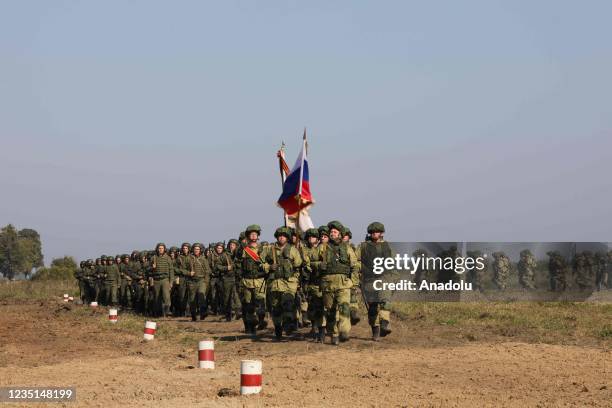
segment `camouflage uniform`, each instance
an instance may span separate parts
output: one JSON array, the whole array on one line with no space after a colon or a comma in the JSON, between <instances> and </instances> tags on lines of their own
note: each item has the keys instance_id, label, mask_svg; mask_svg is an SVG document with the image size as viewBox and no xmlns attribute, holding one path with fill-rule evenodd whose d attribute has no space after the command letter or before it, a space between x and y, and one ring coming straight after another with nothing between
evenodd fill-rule
<instances>
[{"instance_id":1,"label":"camouflage uniform","mask_svg":"<svg viewBox=\"0 0 612 408\"><path fill-rule=\"evenodd\" d=\"M598 291L607 286L607 276L608 260L606 252L597 252L595 255L596 267L595 282L595 286Z\"/></svg>"},{"instance_id":2,"label":"camouflage uniform","mask_svg":"<svg viewBox=\"0 0 612 408\"><path fill-rule=\"evenodd\" d=\"M580 290L586 290L589 286L588 272L587 268L586 259L583 253L576 253L573 260L572 265L573 274L575 279L576 284Z\"/></svg>"},{"instance_id":3,"label":"camouflage uniform","mask_svg":"<svg viewBox=\"0 0 612 408\"><path fill-rule=\"evenodd\" d=\"M119 269L112 257L107 258L107 259L103 277L105 298L105 304L109 306L113 306L117 305L118 301L118 290L120 282L120 276Z\"/></svg>"},{"instance_id":4,"label":"camouflage uniform","mask_svg":"<svg viewBox=\"0 0 612 408\"><path fill-rule=\"evenodd\" d=\"M239 292L239 279L240 275L238 255L239 255L240 242L235 239L229 239L227 252L231 259L232 271L223 275L224 301L227 308L228 304L231 307L230 318L233 313L236 319L241 319L241 306Z\"/></svg>"},{"instance_id":5,"label":"camouflage uniform","mask_svg":"<svg viewBox=\"0 0 612 408\"><path fill-rule=\"evenodd\" d=\"M121 281L120 285L119 294L119 299L122 306L128 308L132 308L132 278L129 272L130 255L124 254L122 257L122 261L119 265L119 269Z\"/></svg>"},{"instance_id":6,"label":"camouflage uniform","mask_svg":"<svg viewBox=\"0 0 612 408\"><path fill-rule=\"evenodd\" d=\"M199 310L201 320L205 319L206 315L206 295L208 287L210 283L211 269L208 259L203 255L204 247L197 243L192 246L192 253L189 258L190 262L190 272L187 276L186 280L187 286L187 294L192 320L195 321L197 317L197 311ZM196 248L201 248L196 256Z\"/></svg>"},{"instance_id":7,"label":"camouflage uniform","mask_svg":"<svg viewBox=\"0 0 612 408\"><path fill-rule=\"evenodd\" d=\"M496 286L498 290L505 290L507 286L511 268L510 259L502 252L496 252L492 254L494 258L493 265L493 270L494 274L493 278L493 282Z\"/></svg>"},{"instance_id":8,"label":"camouflage uniform","mask_svg":"<svg viewBox=\"0 0 612 408\"><path fill-rule=\"evenodd\" d=\"M220 300L221 308L219 311L225 315L226 321L231 321L232 317L232 313L234 306L236 288L235 271L232 256L225 249L223 243L217 243L215 246L215 253L212 266L213 274L218 277L219 283L218 283L222 290L219 291L218 296ZM217 250L220 246L222 252L218 253Z\"/></svg>"},{"instance_id":9,"label":"camouflage uniform","mask_svg":"<svg viewBox=\"0 0 612 408\"><path fill-rule=\"evenodd\" d=\"M373 222L368 226L367 231L370 235L377 233L381 233L380 238L372 237L370 241L363 242L361 245L360 258L362 269L362 283L366 296L368 315L368 322L371 327L373 340L378 341L379 337L384 337L391 333L390 322L390 295L388 291L371 290L374 281L383 278L386 282L395 275L394 271L385 271L383 275L374 274L373 269L374 259L379 257L386 258L391 258L395 256L389 244L384 240L382 235L385 231L384 225L379 222Z\"/></svg>"},{"instance_id":10,"label":"camouflage uniform","mask_svg":"<svg viewBox=\"0 0 612 408\"><path fill-rule=\"evenodd\" d=\"M585 289L592 288L593 286L594 279L596 275L598 267L597 265L597 261L592 251L587 251L583 252L585 258L586 270L586 274L584 277L584 283Z\"/></svg>"},{"instance_id":11,"label":"camouflage uniform","mask_svg":"<svg viewBox=\"0 0 612 408\"><path fill-rule=\"evenodd\" d=\"M537 268L537 262L534 256L530 250L526 249L520 252L520 259L517 265L519 283L522 288L527 289L535 289L535 272Z\"/></svg>"},{"instance_id":12,"label":"camouflage uniform","mask_svg":"<svg viewBox=\"0 0 612 408\"><path fill-rule=\"evenodd\" d=\"M351 275L357 271L358 265L356 256L350 245L345 242L340 238L330 240L328 244L321 247L321 261L319 266L320 276L320 287L323 294L323 304L326 317L326 323L327 333L332 336L332 344L337 345L340 340L344 341L348 340L351 328L350 319L350 290L353 285ZM334 229L340 232L344 230L342 224L336 221L327 225L330 230Z\"/></svg>"},{"instance_id":13,"label":"camouflage uniform","mask_svg":"<svg viewBox=\"0 0 612 408\"><path fill-rule=\"evenodd\" d=\"M174 277L174 263L170 256L165 251L166 245L159 242L156 246L156 253L151 257L150 266L150 278L149 282L153 289L153 298L152 307L154 315L159 315L160 310L163 317L169 316L171 303L170 294L170 283ZM159 248L164 247L164 251L162 254Z\"/></svg>"},{"instance_id":14,"label":"camouflage uniform","mask_svg":"<svg viewBox=\"0 0 612 408\"><path fill-rule=\"evenodd\" d=\"M103 296L103 280L105 271L106 257L105 255L100 256L102 257L96 259L95 270L94 296L94 300L102 303L106 300Z\"/></svg>"},{"instance_id":15,"label":"camouflage uniform","mask_svg":"<svg viewBox=\"0 0 612 408\"><path fill-rule=\"evenodd\" d=\"M358 265L356 271L351 276L353 283L353 287L351 288L350 305L350 318L352 327L360 322L360 300L361 296L360 289L360 282L361 280L360 275L361 267L360 246L356 246L349 241L352 239L352 233L349 228L344 228L343 235L343 240L349 244L355 253L356 255Z\"/></svg>"},{"instance_id":16,"label":"camouflage uniform","mask_svg":"<svg viewBox=\"0 0 612 408\"><path fill-rule=\"evenodd\" d=\"M565 260L562 256L558 251L550 251L546 253L549 255L549 266L548 264L550 285L552 291L565 291L567 286L566 281L566 272L567 264Z\"/></svg>"},{"instance_id":17,"label":"camouflage uniform","mask_svg":"<svg viewBox=\"0 0 612 408\"><path fill-rule=\"evenodd\" d=\"M263 263L264 271L268 274L267 289L270 294L272 319L274 324L276 338L282 337L282 333L290 334L297 329L297 310L295 298L298 289L300 270L302 264L302 260L298 250L289 241L292 235L291 231L286 227L282 227L277 229L274 235L278 240L282 236L286 237L287 242L282 245L278 242L267 247L263 252L261 256Z\"/></svg>"},{"instance_id":18,"label":"camouflage uniform","mask_svg":"<svg viewBox=\"0 0 612 408\"><path fill-rule=\"evenodd\" d=\"M222 313L223 309L222 298L223 300L223 287L221 277L219 271L213 268L212 271L209 288L207 295L208 303L210 305L212 314L216 315ZM214 248L209 248L209 253L208 257L210 265L215 265L217 262L217 258L218 256L214 250Z\"/></svg>"},{"instance_id":19,"label":"camouflage uniform","mask_svg":"<svg viewBox=\"0 0 612 408\"><path fill-rule=\"evenodd\" d=\"M85 303L89 303L95 300L96 292L95 294L96 289L95 288L96 284L95 267L93 260L89 259L83 271L83 279L85 291L84 290L83 301Z\"/></svg>"},{"instance_id":20,"label":"camouflage uniform","mask_svg":"<svg viewBox=\"0 0 612 408\"><path fill-rule=\"evenodd\" d=\"M86 294L86 290L85 273L86 263L85 261L81 261L79 267L76 271L74 276L78 283L79 289L80 298L83 303L85 303Z\"/></svg>"},{"instance_id":21,"label":"camouflage uniform","mask_svg":"<svg viewBox=\"0 0 612 408\"><path fill-rule=\"evenodd\" d=\"M255 334L257 329L263 330L267 325L265 318L266 294L265 279L266 275L261 258L263 247L255 241L240 250L239 259L241 276L240 283L240 296L242 307L242 316L245 327L245 331L250 334ZM261 231L259 225L250 225L245 232L248 236L250 232L255 232L258 236Z\"/></svg>"},{"instance_id":22,"label":"camouflage uniform","mask_svg":"<svg viewBox=\"0 0 612 408\"><path fill-rule=\"evenodd\" d=\"M319 267L322 259L320 249L320 245L310 243L310 237L319 238L319 231L313 228L306 231L305 235L306 245L301 247L303 261L302 274L302 280L308 304L307 312L308 318L312 325L312 333L315 337L317 341L322 342L324 338L325 319L322 295L320 287L320 272Z\"/></svg>"},{"instance_id":23,"label":"camouflage uniform","mask_svg":"<svg viewBox=\"0 0 612 408\"><path fill-rule=\"evenodd\" d=\"M178 284L175 297L176 309L177 315L184 316L186 312L187 306L189 303L187 297L187 282L190 271L190 250L191 246L190 243L184 242L181 246L180 252L175 261L175 275L178 280Z\"/></svg>"},{"instance_id":24,"label":"camouflage uniform","mask_svg":"<svg viewBox=\"0 0 612 408\"><path fill-rule=\"evenodd\" d=\"M469 269L466 276L468 282L472 284L473 290L478 290L482 292L484 291L484 278L488 270L488 262L481 251L475 250L477 251L467 251L466 256L474 259L481 258L484 265L483 269L478 269L475 265Z\"/></svg>"}]
</instances>

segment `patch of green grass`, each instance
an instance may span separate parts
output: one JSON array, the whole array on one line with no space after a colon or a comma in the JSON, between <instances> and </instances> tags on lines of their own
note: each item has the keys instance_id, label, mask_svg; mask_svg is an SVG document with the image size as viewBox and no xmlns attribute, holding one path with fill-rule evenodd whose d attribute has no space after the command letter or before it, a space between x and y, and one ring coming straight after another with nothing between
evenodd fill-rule
<instances>
[{"instance_id":1,"label":"patch of green grass","mask_svg":"<svg viewBox=\"0 0 612 408\"><path fill-rule=\"evenodd\" d=\"M38 300L49 299L55 297L62 297L65 292L78 299L79 293L79 289L75 280L41 280L39 281L0 281L0 300L14 299L19 300L29 300L33 299Z\"/></svg>"}]
</instances>

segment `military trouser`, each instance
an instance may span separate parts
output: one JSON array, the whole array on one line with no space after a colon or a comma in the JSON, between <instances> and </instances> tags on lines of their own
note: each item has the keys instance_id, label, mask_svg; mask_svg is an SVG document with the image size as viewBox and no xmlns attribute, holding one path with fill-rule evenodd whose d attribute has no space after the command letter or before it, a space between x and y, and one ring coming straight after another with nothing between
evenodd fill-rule
<instances>
[{"instance_id":1,"label":"military trouser","mask_svg":"<svg viewBox=\"0 0 612 408\"><path fill-rule=\"evenodd\" d=\"M176 285L175 296L176 296L174 301L175 305L175 310L179 316L184 316L185 314L188 302L187 295L187 281L185 277L178 277L179 282L177 286Z\"/></svg>"},{"instance_id":2,"label":"military trouser","mask_svg":"<svg viewBox=\"0 0 612 408\"><path fill-rule=\"evenodd\" d=\"M297 277L291 277L287 279L282 278L272 279L268 283L268 289L270 293L270 311L275 328L290 331L297 329L298 305L296 302L296 295L299 283Z\"/></svg>"},{"instance_id":3,"label":"military trouser","mask_svg":"<svg viewBox=\"0 0 612 408\"><path fill-rule=\"evenodd\" d=\"M119 291L119 296L120 302L123 307L130 308L132 307L132 294L131 281L126 279L121 281L121 285Z\"/></svg>"},{"instance_id":4,"label":"military trouser","mask_svg":"<svg viewBox=\"0 0 612 408\"><path fill-rule=\"evenodd\" d=\"M208 290L210 281L208 279L202 278L198 279L188 278L186 281L186 296L192 318L193 318L199 313L201 318L204 318L206 313L207 305L206 295Z\"/></svg>"},{"instance_id":5,"label":"military trouser","mask_svg":"<svg viewBox=\"0 0 612 408\"><path fill-rule=\"evenodd\" d=\"M236 282L234 278L224 278L222 283L223 287L223 299L224 311L225 315L228 320L232 318L232 312L237 312L240 307L240 302L236 286Z\"/></svg>"},{"instance_id":6,"label":"military trouser","mask_svg":"<svg viewBox=\"0 0 612 408\"><path fill-rule=\"evenodd\" d=\"M118 283L116 282L104 282L105 305L110 306L114 306L118 304Z\"/></svg>"},{"instance_id":7,"label":"military trouser","mask_svg":"<svg viewBox=\"0 0 612 408\"><path fill-rule=\"evenodd\" d=\"M160 279L154 279L153 284L153 295L152 304L150 308L152 313L155 315L164 314L168 314L171 303L170 294L170 283L169 278L162 278Z\"/></svg>"},{"instance_id":8,"label":"military trouser","mask_svg":"<svg viewBox=\"0 0 612 408\"><path fill-rule=\"evenodd\" d=\"M81 301L84 303L86 302L87 294L86 282L82 279L79 279L78 283L79 285L79 292Z\"/></svg>"},{"instance_id":9,"label":"military trouser","mask_svg":"<svg viewBox=\"0 0 612 408\"><path fill-rule=\"evenodd\" d=\"M96 280L93 286L94 290L94 301L96 301L100 303L102 303L104 299L102 297L102 284L100 281Z\"/></svg>"},{"instance_id":10,"label":"military trouser","mask_svg":"<svg viewBox=\"0 0 612 408\"><path fill-rule=\"evenodd\" d=\"M507 286L508 276L508 272L506 271L500 270L502 271L494 271L493 283L495 284L498 290L505 290Z\"/></svg>"},{"instance_id":11,"label":"military trouser","mask_svg":"<svg viewBox=\"0 0 612 408\"><path fill-rule=\"evenodd\" d=\"M242 316L246 331L253 329L258 322L261 323L265 318L266 295L265 278L242 278L240 282L240 299L242 307Z\"/></svg>"},{"instance_id":12,"label":"military trouser","mask_svg":"<svg viewBox=\"0 0 612 408\"><path fill-rule=\"evenodd\" d=\"M607 270L598 270L596 274L595 282L596 288L598 291L607 289L608 287L608 276L609 274Z\"/></svg>"},{"instance_id":13,"label":"military trouser","mask_svg":"<svg viewBox=\"0 0 612 408\"><path fill-rule=\"evenodd\" d=\"M220 314L223 310L223 305L222 307L223 299L223 291L222 280L218 277L211 277L210 282L207 299L213 314Z\"/></svg>"},{"instance_id":14,"label":"military trouser","mask_svg":"<svg viewBox=\"0 0 612 408\"><path fill-rule=\"evenodd\" d=\"M132 303L134 308L138 313L145 314L146 312L146 306L145 293L148 294L148 290L145 284L143 284L136 282L132 282L132 294L133 292Z\"/></svg>"},{"instance_id":15,"label":"military trouser","mask_svg":"<svg viewBox=\"0 0 612 408\"><path fill-rule=\"evenodd\" d=\"M552 291L565 291L567 284L566 276L564 271L550 271L549 274L550 285Z\"/></svg>"},{"instance_id":16,"label":"military trouser","mask_svg":"<svg viewBox=\"0 0 612 408\"><path fill-rule=\"evenodd\" d=\"M535 289L535 281L534 283L535 278L533 270L528 272L519 272L519 283L522 288L527 289Z\"/></svg>"},{"instance_id":17,"label":"military trouser","mask_svg":"<svg viewBox=\"0 0 612 408\"><path fill-rule=\"evenodd\" d=\"M305 289L308 301L308 307L307 314L313 328L325 327L325 316L323 302L323 296L318 284L308 284Z\"/></svg>"},{"instance_id":18,"label":"military trouser","mask_svg":"<svg viewBox=\"0 0 612 408\"><path fill-rule=\"evenodd\" d=\"M375 327L380 326L382 322L386 322L387 326L390 322L390 310L389 306L387 302L368 302L368 322L370 326Z\"/></svg>"},{"instance_id":19,"label":"military trouser","mask_svg":"<svg viewBox=\"0 0 612 408\"><path fill-rule=\"evenodd\" d=\"M352 284L350 277L340 274L333 274L331 275L326 275L321 278L321 286L323 305L325 313L327 333L335 337L339 335L344 336L348 338L351 328L350 317L350 291Z\"/></svg>"}]
</instances>

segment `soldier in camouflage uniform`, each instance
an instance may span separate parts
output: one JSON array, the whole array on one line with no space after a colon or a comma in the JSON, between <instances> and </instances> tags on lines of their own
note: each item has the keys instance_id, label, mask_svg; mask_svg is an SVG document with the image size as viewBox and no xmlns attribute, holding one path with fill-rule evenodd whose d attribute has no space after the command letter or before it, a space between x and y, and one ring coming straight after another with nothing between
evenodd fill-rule
<instances>
[{"instance_id":1,"label":"soldier in camouflage uniform","mask_svg":"<svg viewBox=\"0 0 612 408\"><path fill-rule=\"evenodd\" d=\"M256 330L262 330L267 327L267 323L265 319L266 295L266 291L265 282L266 274L261 257L264 248L258 243L261 229L258 225L250 225L245 231L245 236L248 242L242 249L239 260L241 276L240 283L240 296L242 307L242 316L245 328L245 332L252 335L256 335Z\"/></svg>"},{"instance_id":2,"label":"soldier in camouflage uniform","mask_svg":"<svg viewBox=\"0 0 612 408\"><path fill-rule=\"evenodd\" d=\"M325 319L322 295L320 287L320 272L319 267L322 259L319 242L319 231L315 228L311 228L305 232L305 238L306 244L301 247L301 254L303 259L302 276L302 281L304 285L304 290L307 297L308 308L307 311L308 318L311 323L312 327L311 333L317 342L323 342L325 335Z\"/></svg>"},{"instance_id":3,"label":"soldier in camouflage uniform","mask_svg":"<svg viewBox=\"0 0 612 408\"><path fill-rule=\"evenodd\" d=\"M591 288L593 284L597 269L597 262L594 255L592 251L587 250L583 252L585 259L587 275L586 274L585 278L586 287Z\"/></svg>"},{"instance_id":4,"label":"soldier in camouflage uniform","mask_svg":"<svg viewBox=\"0 0 612 408\"><path fill-rule=\"evenodd\" d=\"M583 291L588 289L590 285L589 278L589 273L586 258L584 253L576 253L573 260L572 265L572 271L574 276L575 282L579 290Z\"/></svg>"},{"instance_id":5,"label":"soldier in camouflage uniform","mask_svg":"<svg viewBox=\"0 0 612 408\"><path fill-rule=\"evenodd\" d=\"M114 258L112 257L107 257L106 262L106 266L104 270L103 280L104 284L105 301L105 305L114 306L118 304L118 290L120 282L120 278L119 269Z\"/></svg>"},{"instance_id":6,"label":"soldier in camouflage uniform","mask_svg":"<svg viewBox=\"0 0 612 408\"><path fill-rule=\"evenodd\" d=\"M209 289L208 296L208 304L210 305L212 314L215 315L223 313L222 297L223 299L223 287L221 277L218 270L212 268L212 272ZM209 248L209 253L207 257L211 266L216 264L218 255L215 248ZM223 243L220 243L222 250L224 246Z\"/></svg>"},{"instance_id":7,"label":"soldier in camouflage uniform","mask_svg":"<svg viewBox=\"0 0 612 408\"><path fill-rule=\"evenodd\" d=\"M350 309L350 318L352 326L356 325L361 321L359 309L361 295L360 290L360 272L361 268L360 247L355 246L351 241L352 237L352 233L349 228L346 227L342 234L344 242L348 243L356 254L358 265L356 272L352 274L353 287L351 288Z\"/></svg>"},{"instance_id":8,"label":"soldier in camouflage uniform","mask_svg":"<svg viewBox=\"0 0 612 408\"><path fill-rule=\"evenodd\" d=\"M184 316L186 312L187 306L189 303L187 297L187 281L191 270L190 263L190 257L191 243L185 242L181 244L180 252L175 261L175 278L178 282L175 299L177 316Z\"/></svg>"},{"instance_id":9,"label":"soldier in camouflage uniform","mask_svg":"<svg viewBox=\"0 0 612 408\"><path fill-rule=\"evenodd\" d=\"M238 260L239 256L240 242L235 239L229 239L227 247L227 252L231 259L233 270L223 275L223 282L224 292L223 296L226 307L229 304L231 308L230 316L234 316L237 320L241 318L241 307L239 293L239 281L240 273Z\"/></svg>"},{"instance_id":10,"label":"soldier in camouflage uniform","mask_svg":"<svg viewBox=\"0 0 612 408\"><path fill-rule=\"evenodd\" d=\"M86 290L85 273L86 263L85 261L81 261L79 267L75 273L75 278L77 281L79 287L79 291L81 302L85 303L86 294Z\"/></svg>"},{"instance_id":11,"label":"soldier in camouflage uniform","mask_svg":"<svg viewBox=\"0 0 612 408\"><path fill-rule=\"evenodd\" d=\"M145 275L140 262L140 251L133 250L129 258L127 265L127 274L130 278L131 294L132 298L131 301L133 310L140 313L144 313L145 311L143 305L143 297L145 282Z\"/></svg>"},{"instance_id":12,"label":"soldier in camouflage uniform","mask_svg":"<svg viewBox=\"0 0 612 408\"><path fill-rule=\"evenodd\" d=\"M284 331L288 336L297 329L297 309L295 299L298 287L302 260L298 250L291 242L292 232L288 227L281 227L276 230L274 235L277 242L266 247L261 256L263 263L264 271L268 274L267 289L270 294L271 311L276 338L280 340Z\"/></svg>"},{"instance_id":13,"label":"soldier in camouflage uniform","mask_svg":"<svg viewBox=\"0 0 612 408\"><path fill-rule=\"evenodd\" d=\"M178 276L176 272L176 264L177 258L179 254L179 249L175 246L171 246L168 250L168 254L171 259L173 263L173 277L170 282L170 310L173 316L179 316L178 307L177 308L178 302Z\"/></svg>"},{"instance_id":14,"label":"soldier in camouflage uniform","mask_svg":"<svg viewBox=\"0 0 612 408\"><path fill-rule=\"evenodd\" d=\"M496 286L498 290L505 290L507 286L509 277L511 270L511 264L509 258L502 252L496 252L492 254L494 258L493 265L493 270L494 274L493 278L493 282Z\"/></svg>"},{"instance_id":15,"label":"soldier in camouflage uniform","mask_svg":"<svg viewBox=\"0 0 612 408\"><path fill-rule=\"evenodd\" d=\"M522 288L531 290L535 289L535 272L537 268L537 262L534 256L528 248L520 252L520 259L517 265L519 283Z\"/></svg>"},{"instance_id":16,"label":"soldier in camouflage uniform","mask_svg":"<svg viewBox=\"0 0 612 408\"><path fill-rule=\"evenodd\" d=\"M153 289L153 297L152 301L154 314L159 315L160 310L163 317L167 317L170 313L171 298L170 297L170 284L174 277L174 263L170 256L166 253L166 245L163 243L157 243L155 250L155 254L151 257L150 264L150 271L149 284Z\"/></svg>"},{"instance_id":17,"label":"soldier in camouflage uniform","mask_svg":"<svg viewBox=\"0 0 612 408\"><path fill-rule=\"evenodd\" d=\"M121 258L121 262L118 266L120 275L119 300L122 307L127 308L132 308L132 278L129 272L130 255L123 254Z\"/></svg>"},{"instance_id":18,"label":"soldier in camouflage uniform","mask_svg":"<svg viewBox=\"0 0 612 408\"><path fill-rule=\"evenodd\" d=\"M342 241L342 233L344 226L338 221L332 221L327 226L329 230L329 243L324 246L319 267L320 273L320 287L323 294L323 302L326 319L327 333L332 336L332 345L338 345L340 341L348 341L351 329L350 318L350 290L353 286L352 279L352 274L358 272L358 262L355 254L350 245Z\"/></svg>"},{"instance_id":19,"label":"soldier in camouflage uniform","mask_svg":"<svg viewBox=\"0 0 612 408\"><path fill-rule=\"evenodd\" d=\"M481 258L484 265L483 269L478 269L475 265L468 270L467 275L467 281L472 284L473 290L478 290L483 293L484 289L484 278L488 270L488 260L484 256L481 251L476 250L474 251L467 251L466 256L473 259Z\"/></svg>"},{"instance_id":20,"label":"soldier in camouflage uniform","mask_svg":"<svg viewBox=\"0 0 612 408\"><path fill-rule=\"evenodd\" d=\"M214 247L214 253L212 265L213 276L217 276L219 281L219 285L221 288L217 295L220 299L221 308L220 308L219 312L224 314L226 321L232 321L232 292L235 287L234 268L233 261L231 256L225 249L225 245L221 242L217 242ZM228 285L227 292L228 297L226 300L226 280Z\"/></svg>"},{"instance_id":21,"label":"soldier in camouflage uniform","mask_svg":"<svg viewBox=\"0 0 612 408\"><path fill-rule=\"evenodd\" d=\"M549 257L549 274L550 286L552 291L565 291L567 286L566 275L566 271L567 265L566 261L560 253L559 251L550 251L546 253Z\"/></svg>"},{"instance_id":22,"label":"soldier in camouflage uniform","mask_svg":"<svg viewBox=\"0 0 612 408\"><path fill-rule=\"evenodd\" d=\"M92 259L88 259L83 270L84 294L82 299L84 303L89 303L95 300L95 288L96 282L94 261Z\"/></svg>"},{"instance_id":23,"label":"soldier in camouflage uniform","mask_svg":"<svg viewBox=\"0 0 612 408\"><path fill-rule=\"evenodd\" d=\"M104 271L106 264L106 255L102 255L101 257L96 259L95 270L94 277L95 275L94 294L94 300L102 304L105 300L105 297L103 295L103 281Z\"/></svg>"},{"instance_id":24,"label":"soldier in camouflage uniform","mask_svg":"<svg viewBox=\"0 0 612 408\"><path fill-rule=\"evenodd\" d=\"M373 269L374 259L379 257L386 258L391 258L395 256L390 246L384 239L385 226L379 222L373 222L368 226L367 231L371 240L361 244L362 284L366 294L367 307L368 313L368 322L371 327L373 341L379 341L380 337L384 337L391 333L390 322L390 295L388 291L384 291L372 290L374 281L383 278L388 281L390 276L393 275L393 271L384 271L386 276L382 275L374 274Z\"/></svg>"},{"instance_id":25,"label":"soldier in camouflage uniform","mask_svg":"<svg viewBox=\"0 0 612 408\"><path fill-rule=\"evenodd\" d=\"M604 286L604 278L607 272L608 262L606 253L602 251L598 251L595 255L595 287L599 292Z\"/></svg>"},{"instance_id":26,"label":"soldier in camouflage uniform","mask_svg":"<svg viewBox=\"0 0 612 408\"><path fill-rule=\"evenodd\" d=\"M206 295L210 282L211 270L209 261L203 254L204 249L201 244L195 243L192 247L192 254L190 255L189 272L186 277L187 290L187 294L192 321L196 321L198 309L200 316L200 320L204 320L206 317L207 304L206 306Z\"/></svg>"}]
</instances>

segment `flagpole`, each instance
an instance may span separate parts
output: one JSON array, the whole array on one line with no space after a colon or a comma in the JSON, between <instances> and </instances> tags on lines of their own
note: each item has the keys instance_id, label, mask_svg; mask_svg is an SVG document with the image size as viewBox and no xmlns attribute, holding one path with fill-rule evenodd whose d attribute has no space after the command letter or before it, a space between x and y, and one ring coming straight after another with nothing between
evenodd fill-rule
<instances>
[{"instance_id":1,"label":"flagpole","mask_svg":"<svg viewBox=\"0 0 612 408\"><path fill-rule=\"evenodd\" d=\"M306 128L305 126L303 136L303 144L302 151L303 149L302 159L300 167L300 178L298 194L297 198L298 202L298 212L296 218L296 234L298 238L298 246L301 239L300 228L300 222L299 224L301 211L302 192L302 188L304 168L304 163L306 152Z\"/></svg>"},{"instance_id":2,"label":"flagpole","mask_svg":"<svg viewBox=\"0 0 612 408\"><path fill-rule=\"evenodd\" d=\"M278 153L279 165L279 169L281 177L281 191L282 191L286 177L284 171L282 161L284 160L284 156L285 144L283 140L281 146L281 147ZM287 213L283 210L283 216L284 226L287 227L288 225L288 217Z\"/></svg>"}]
</instances>

